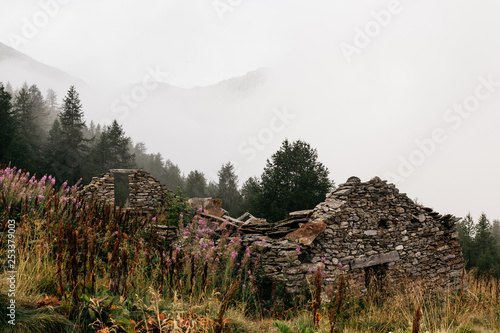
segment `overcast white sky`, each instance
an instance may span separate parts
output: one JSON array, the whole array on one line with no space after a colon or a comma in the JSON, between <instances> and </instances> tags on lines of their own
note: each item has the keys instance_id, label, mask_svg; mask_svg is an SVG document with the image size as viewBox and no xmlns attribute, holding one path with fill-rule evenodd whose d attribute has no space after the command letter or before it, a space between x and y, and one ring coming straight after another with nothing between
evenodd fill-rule
<instances>
[{"instance_id":1,"label":"overcast white sky","mask_svg":"<svg viewBox=\"0 0 500 333\"><path fill-rule=\"evenodd\" d=\"M181 87L205 86L262 67L272 67L274 75L267 88L267 112L255 112L255 122L245 113L245 121L232 124L240 130L228 131L226 143L206 132L193 131L193 139L176 143L183 149L169 151L157 142L168 139L167 134L140 127L130 119L123 120L125 130L137 141L145 141L148 147L177 163L185 173L196 168L212 176L223 162L233 160L242 163L240 182L253 175L260 175L266 159L280 147L283 138L305 140L318 150L320 160L331 170L331 176L338 185L354 174L365 181L376 175L385 178L391 177L401 191L441 212L463 216L470 211L476 219L483 210L490 219L500 218L500 128L500 74L499 1L414 1L250 0L172 0L168 1L68 0L15 1L0 0L0 42L12 46L41 62L61 69L84 80L91 86L104 90L141 81L148 66L158 66L169 73L167 83ZM285 107L296 116L284 130L273 134L273 138L247 165L237 148L251 133L258 134L268 127L273 116L271 110L276 106ZM210 159L203 159L190 152L195 141L219 148ZM30 24L39 25L27 38L26 26ZM222 117L217 110L208 109L212 118ZM23 42L13 45L13 35L24 38ZM463 111L453 111L454 104L464 104ZM206 126L193 117L193 127ZM225 126L214 131L224 130L231 124L219 119ZM362 36L360 31L368 31L369 36Z\"/></svg>"}]
</instances>

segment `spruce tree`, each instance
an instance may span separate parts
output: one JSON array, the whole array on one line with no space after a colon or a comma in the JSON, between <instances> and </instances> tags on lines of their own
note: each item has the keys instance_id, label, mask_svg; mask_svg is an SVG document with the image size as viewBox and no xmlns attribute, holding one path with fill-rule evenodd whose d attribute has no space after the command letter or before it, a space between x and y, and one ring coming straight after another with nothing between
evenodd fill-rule
<instances>
[{"instance_id":1,"label":"spruce tree","mask_svg":"<svg viewBox=\"0 0 500 333\"><path fill-rule=\"evenodd\" d=\"M37 136L45 139L47 134L50 128L51 123L49 117L50 112L47 105L46 101L38 87L34 84L29 87L28 91L32 103L35 117L36 121L36 126L32 129L37 132Z\"/></svg>"},{"instance_id":2,"label":"spruce tree","mask_svg":"<svg viewBox=\"0 0 500 333\"><path fill-rule=\"evenodd\" d=\"M9 162L6 155L11 144L16 130L15 123L12 112L11 95L6 89L0 81L0 162L6 164Z\"/></svg>"},{"instance_id":3,"label":"spruce tree","mask_svg":"<svg viewBox=\"0 0 500 333\"><path fill-rule=\"evenodd\" d=\"M462 249L463 256L467 266L466 266L469 270L475 263L472 251L473 251L473 243L475 231L474 222L472 217L470 213L468 213L465 218L462 219L457 225L457 229L459 236L460 242Z\"/></svg>"},{"instance_id":4,"label":"spruce tree","mask_svg":"<svg viewBox=\"0 0 500 333\"><path fill-rule=\"evenodd\" d=\"M70 184L75 183L81 178L85 163L85 159L88 151L87 142L84 137L83 133L85 126L81 102L80 103L79 95L74 86L71 86L63 100L62 112L59 116L61 128L61 142L62 146L60 150L61 154L58 163L54 165L57 178L63 180L67 180Z\"/></svg>"},{"instance_id":5,"label":"spruce tree","mask_svg":"<svg viewBox=\"0 0 500 333\"><path fill-rule=\"evenodd\" d=\"M219 191L218 184L212 181L209 181L207 186L205 192L206 197L217 198L219 197ZM225 207L227 206L223 204L224 208Z\"/></svg>"},{"instance_id":6,"label":"spruce tree","mask_svg":"<svg viewBox=\"0 0 500 333\"><path fill-rule=\"evenodd\" d=\"M110 169L121 168L130 168L134 166L134 155L129 153L130 138L125 136L125 134L121 126L115 121L102 132L92 148L90 153L91 159L91 170L94 176L97 174L105 172Z\"/></svg>"},{"instance_id":7,"label":"spruce tree","mask_svg":"<svg viewBox=\"0 0 500 333\"><path fill-rule=\"evenodd\" d=\"M43 161L44 173L56 175L56 181L60 184L66 179L59 179L57 173L61 166L61 157L63 153L63 147L64 147L62 131L60 123L58 119L55 119L50 130L49 131L47 140L44 146L43 155Z\"/></svg>"},{"instance_id":8,"label":"spruce tree","mask_svg":"<svg viewBox=\"0 0 500 333\"><path fill-rule=\"evenodd\" d=\"M499 258L497 257L496 246L494 237L492 233L492 227L486 215L487 214L482 213L475 228L476 233L473 244L473 250L472 252L475 259L475 265L481 272L486 273L493 269Z\"/></svg>"},{"instance_id":9,"label":"spruce tree","mask_svg":"<svg viewBox=\"0 0 500 333\"><path fill-rule=\"evenodd\" d=\"M242 210L250 213L254 215L260 215L260 208L258 202L259 198L261 195L261 187L260 180L256 177L249 177L243 184L241 190L241 194L243 199L242 206Z\"/></svg>"},{"instance_id":10,"label":"spruce tree","mask_svg":"<svg viewBox=\"0 0 500 333\"><path fill-rule=\"evenodd\" d=\"M206 197L206 192L207 182L205 177L203 173L196 170L190 172L187 177L186 182L186 187L185 192L186 196L191 197Z\"/></svg>"},{"instance_id":11,"label":"spruce tree","mask_svg":"<svg viewBox=\"0 0 500 333\"><path fill-rule=\"evenodd\" d=\"M9 93L12 97L14 95L14 91L11 84L9 83L11 82L7 82L6 86L5 87L5 91Z\"/></svg>"},{"instance_id":12,"label":"spruce tree","mask_svg":"<svg viewBox=\"0 0 500 333\"><path fill-rule=\"evenodd\" d=\"M165 178L163 183L167 186L168 189L178 191L182 191L185 185L185 182L180 170L179 166L173 163L169 158L164 164L164 172Z\"/></svg>"},{"instance_id":13,"label":"spruce tree","mask_svg":"<svg viewBox=\"0 0 500 333\"><path fill-rule=\"evenodd\" d=\"M57 99L57 93L52 89L48 89L46 95L45 102L46 100L46 106L48 114L47 119L47 124L51 124L55 121L54 120L58 119L59 113L60 113L59 106Z\"/></svg>"},{"instance_id":14,"label":"spruce tree","mask_svg":"<svg viewBox=\"0 0 500 333\"><path fill-rule=\"evenodd\" d=\"M130 137L126 137L123 129L121 125L120 126L115 119L112 124L107 131L108 140L110 145L110 156L113 161L112 165L116 168L130 168L134 166L134 155L129 152L129 146L131 142Z\"/></svg>"},{"instance_id":15,"label":"spruce tree","mask_svg":"<svg viewBox=\"0 0 500 333\"><path fill-rule=\"evenodd\" d=\"M12 106L12 113L16 129L12 143L9 149L9 159L15 166L29 170L33 173L39 171L39 166L34 156L39 156L41 151L43 138L39 129L37 115L35 111L35 106L30 94L28 85L25 82L21 89L16 94Z\"/></svg>"},{"instance_id":16,"label":"spruce tree","mask_svg":"<svg viewBox=\"0 0 500 333\"><path fill-rule=\"evenodd\" d=\"M234 166L229 162L226 164L222 165L221 169L218 172L219 181L218 184L218 193L217 197L221 199L223 203L223 207L231 214L240 216L242 212L242 197L238 190L238 178L234 170Z\"/></svg>"},{"instance_id":17,"label":"spruce tree","mask_svg":"<svg viewBox=\"0 0 500 333\"><path fill-rule=\"evenodd\" d=\"M318 155L316 150L311 148L309 144L299 140L292 143L285 139L279 151L272 155L271 160L267 160L267 164L261 177L261 191L258 205L260 209L259 213L265 218L275 222L287 217L289 212L306 209L312 209L319 203L325 199L325 196L333 186L333 182L328 179L329 171L325 166L318 161Z\"/></svg>"},{"instance_id":18,"label":"spruce tree","mask_svg":"<svg viewBox=\"0 0 500 333\"><path fill-rule=\"evenodd\" d=\"M493 221L492 230L493 237L495 238L496 246L498 255L500 256L500 220L497 220L497 219Z\"/></svg>"}]
</instances>

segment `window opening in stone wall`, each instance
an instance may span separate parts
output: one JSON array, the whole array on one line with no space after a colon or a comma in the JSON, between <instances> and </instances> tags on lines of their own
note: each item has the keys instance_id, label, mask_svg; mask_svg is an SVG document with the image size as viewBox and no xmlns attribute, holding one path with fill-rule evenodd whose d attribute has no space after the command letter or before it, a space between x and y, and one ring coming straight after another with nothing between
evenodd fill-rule
<instances>
[{"instance_id":1,"label":"window opening in stone wall","mask_svg":"<svg viewBox=\"0 0 500 333\"><path fill-rule=\"evenodd\" d=\"M114 176L114 197L116 205L124 207L128 206L129 194L130 194L129 183L129 175L122 173L115 173Z\"/></svg>"},{"instance_id":2,"label":"window opening in stone wall","mask_svg":"<svg viewBox=\"0 0 500 333\"><path fill-rule=\"evenodd\" d=\"M365 286L368 291L380 291L385 284L387 270L389 264L385 263L383 264L369 266L364 268L365 278Z\"/></svg>"},{"instance_id":3,"label":"window opening in stone wall","mask_svg":"<svg viewBox=\"0 0 500 333\"><path fill-rule=\"evenodd\" d=\"M380 219L378 223L378 227L381 228L385 228L383 229L387 228L388 222L388 220L386 219Z\"/></svg>"}]
</instances>

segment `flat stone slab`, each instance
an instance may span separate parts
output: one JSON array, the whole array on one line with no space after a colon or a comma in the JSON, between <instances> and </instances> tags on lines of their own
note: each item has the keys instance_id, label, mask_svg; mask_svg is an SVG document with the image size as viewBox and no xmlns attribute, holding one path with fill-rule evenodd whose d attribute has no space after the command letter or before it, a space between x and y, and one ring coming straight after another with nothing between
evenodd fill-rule
<instances>
[{"instance_id":1,"label":"flat stone slab","mask_svg":"<svg viewBox=\"0 0 500 333\"><path fill-rule=\"evenodd\" d=\"M289 216L293 217L297 217L308 216L312 214L313 210L312 209L310 210L304 210L291 212L290 211Z\"/></svg>"},{"instance_id":2,"label":"flat stone slab","mask_svg":"<svg viewBox=\"0 0 500 333\"><path fill-rule=\"evenodd\" d=\"M109 172L112 173L130 174L138 173L139 169L110 169Z\"/></svg>"},{"instance_id":3,"label":"flat stone slab","mask_svg":"<svg viewBox=\"0 0 500 333\"><path fill-rule=\"evenodd\" d=\"M351 264L351 268L354 269L368 267L396 261L400 259L399 253L396 251L390 251L392 252L378 254L367 257L357 259Z\"/></svg>"},{"instance_id":4,"label":"flat stone slab","mask_svg":"<svg viewBox=\"0 0 500 333\"><path fill-rule=\"evenodd\" d=\"M304 224L298 229L288 234L285 238L288 240L299 243L305 245L310 245L318 235L320 235L326 228L326 223L322 222L309 222Z\"/></svg>"}]
</instances>

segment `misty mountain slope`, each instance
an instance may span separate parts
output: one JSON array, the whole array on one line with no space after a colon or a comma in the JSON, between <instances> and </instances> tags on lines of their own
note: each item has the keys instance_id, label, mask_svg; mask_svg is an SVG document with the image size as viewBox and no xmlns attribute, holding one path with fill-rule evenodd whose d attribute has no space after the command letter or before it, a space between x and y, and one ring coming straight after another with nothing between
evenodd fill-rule
<instances>
[{"instance_id":1,"label":"misty mountain slope","mask_svg":"<svg viewBox=\"0 0 500 333\"><path fill-rule=\"evenodd\" d=\"M125 126L136 127L140 124L148 124L156 129L166 123L170 124L175 120L179 124L199 122L201 124L192 124L192 126L210 126L214 125L214 129L222 129L224 123L236 125L250 117L254 120L268 111L272 105L266 95L266 85L267 69L258 69L240 77L236 77L225 80L213 85L203 87L183 88L177 87L167 83L161 82L153 89L147 92L147 96L142 100L134 100L133 93L137 86L131 86L124 94L129 95L134 102L132 106L123 99L110 109L111 113L107 114L107 119L118 118ZM156 119L159 121L152 123L146 119ZM178 126L175 130L181 130Z\"/></svg>"},{"instance_id":2,"label":"misty mountain slope","mask_svg":"<svg viewBox=\"0 0 500 333\"><path fill-rule=\"evenodd\" d=\"M276 109L283 106L282 100L269 85L273 72L263 67L242 76L230 78L209 86L188 88L179 88L166 83L159 84L156 89L149 92L146 98L135 107L128 110L120 119L129 135L147 143L148 151L161 151L164 156L174 161L182 161L186 154L194 153L202 160L201 164L210 169L218 170L222 161L238 159L245 163L247 156L240 153L238 148L251 136L258 136L261 130L268 127ZM284 139L285 132L273 133L273 145L265 148L271 150ZM203 166L194 165L182 165L182 169L191 170ZM282 128L279 120L276 125ZM261 152L268 155L270 151Z\"/></svg>"},{"instance_id":3,"label":"misty mountain slope","mask_svg":"<svg viewBox=\"0 0 500 333\"><path fill-rule=\"evenodd\" d=\"M37 84L42 91L51 88L62 94L66 92L70 85L74 85L78 88L87 88L85 82L59 69L37 61L29 56L10 47L4 44L0 43L0 81L5 83L9 81L13 87L18 87L26 81L29 84Z\"/></svg>"}]
</instances>

